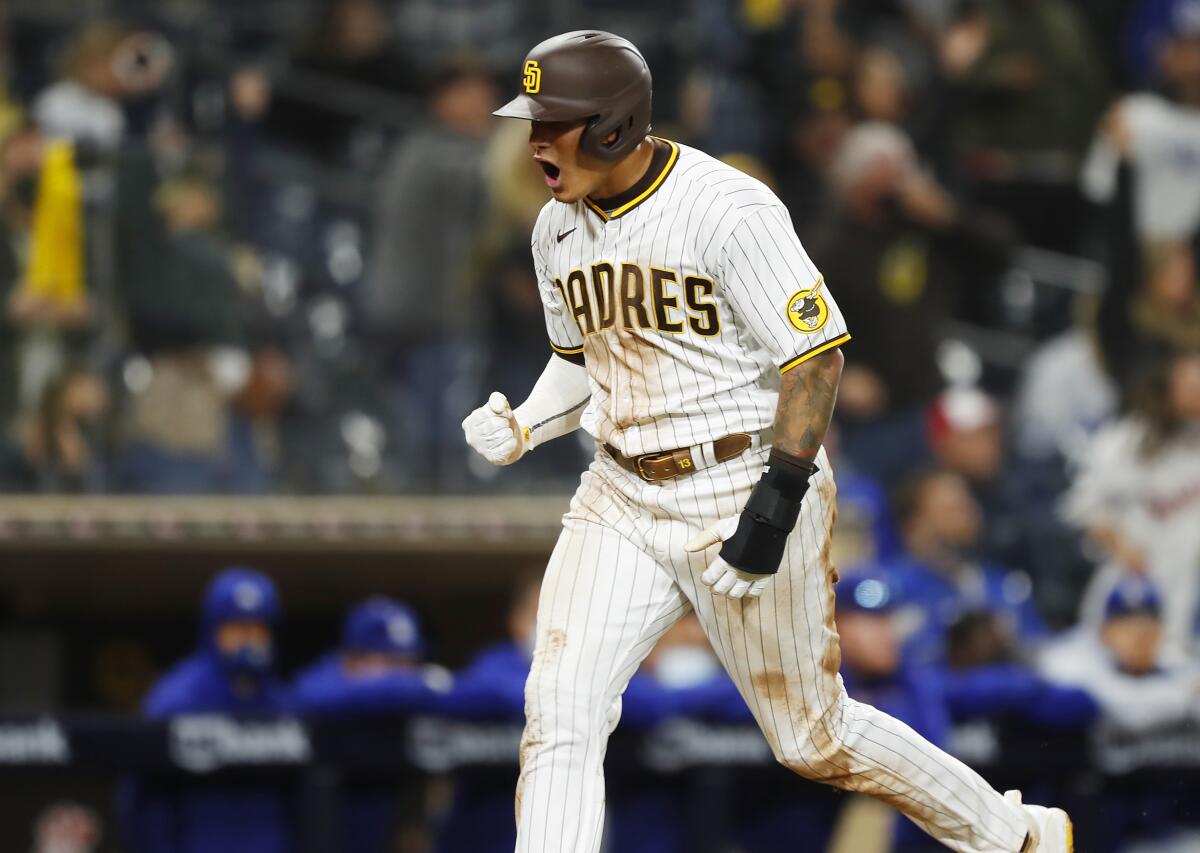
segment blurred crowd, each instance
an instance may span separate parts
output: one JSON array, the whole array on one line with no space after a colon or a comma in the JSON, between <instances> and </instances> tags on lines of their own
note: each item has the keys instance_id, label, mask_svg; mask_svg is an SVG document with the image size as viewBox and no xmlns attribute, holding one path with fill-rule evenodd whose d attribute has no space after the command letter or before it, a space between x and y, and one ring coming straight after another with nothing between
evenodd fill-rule
<instances>
[{"instance_id":1,"label":"blurred crowd","mask_svg":"<svg viewBox=\"0 0 1200 853\"><path fill-rule=\"evenodd\" d=\"M986 570L971 579L968 591L911 558L885 571L860 569L844 574L836 589L836 618L841 641L841 674L851 695L888 712L982 771L999 787L1015 786L1071 809L1081 849L1103 853L1191 851L1200 840L1200 758L1181 744L1195 743L1200 712L1200 668L1179 655L1168 639L1166 600L1145 576L1124 577L1100 602L1097 621L1051 640L1015 576ZM467 760L445 773L349 769L337 775L335 815L322 851L508 853L515 844L513 802L525 683L532 656L540 572L517 577L507 604L506 634L455 672L436 664L436 650L413 607L379 595L350 607L330 650L286 676L283 670L284 605L270 577L240 566L215 575L203 596L195 650L167 666L142 699L141 715L152 722L212 713L257 718L285 715L348 726L405 718L465 725L453 736L426 727L409 749L459 743L484 762ZM791 853L802 838L806 849L920 853L943 849L892 812L869 816L876 806L805 781L774 765L749 708L717 660L696 617L690 614L670 629L636 672L622 698L618 744L640 743L636 754L610 754L605 851L624 853L681 853L686 850ZM178 772L126 773L117 789L111 840L130 853L293 853L316 848L301 837L311 803L289 774L191 775ZM944 504L959 483L942 475L923 481L914 504ZM929 509L913 508L903 539L934 541ZM91 853L102 834L94 824L84 843L61 850Z\"/></svg>"},{"instance_id":2,"label":"blurred crowd","mask_svg":"<svg viewBox=\"0 0 1200 853\"><path fill-rule=\"evenodd\" d=\"M166 493L392 493L567 488L590 451L567 439L501 477L472 461L456 425L487 388L520 397L547 353L527 246L531 221L547 197L523 145L524 127L491 118L527 48L547 34L583 25L615 29L641 45L655 74L655 132L702 148L763 180L786 201L799 234L836 292L854 334L837 413L846 464L888 488L932 457L929 409L943 389L980 388L996 399L1002 469L1040 519L1097 432L1120 415L1155 411L1165 430L1156 457L1184 438L1167 425L1188 420L1187 366L1167 367L1199 346L1194 240L1200 220L1200 15L1193 0L869 0L673 0L657 4L496 0L315 0L253 4L200 0L156 4L111 0L106 17L80 21L68 2L9 9L0 48L0 288L5 292L0 360L0 487L10 491ZM1150 392L1166 374L1180 377L1170 391Z\"/></svg>"},{"instance_id":3,"label":"blurred crowd","mask_svg":"<svg viewBox=\"0 0 1200 853\"><path fill-rule=\"evenodd\" d=\"M311 3L111 2L109 17L82 22L49 0L37 17L8 12L0 65L0 491L163 494L362 493L568 490L592 449L565 437L501 473L473 462L457 424L494 387L520 400L549 354L527 245L531 224L547 195L526 151L523 126L491 119L529 45L552 33L583 26L615 30L641 46L655 75L655 132L722 157L775 189L841 306L852 334L829 448L839 485L840 529L856 532L838 593L844 676L853 696L874 702L983 767L1030 731L1057 732L1023 741L1035 756L1075 736L1137 745L1196 724L1200 579L1200 0L572 0L331 0ZM266 679L277 600L258 580L260 615L235 630L211 597L211 657L174 672L148 699L147 714L220 709L473 709L519 719L530 615L514 616L513 641L452 678L423 664L416 621L401 605L374 602L348 621L343 650L287 686ZM625 721L659 720L664 712L744 716L702 643L666 643L626 694ZM1105 804L1092 850L1124 850L1135 839L1166 845L1196 819L1159 780L1125 786ZM638 838L687 809L663 789L626 803ZM509 779L493 791L456 790L448 816L465 800L511 830ZM827 806L779 804L778 827L831 832ZM133 831L151 834L155 806L132 779ZM388 645L375 620L386 611L410 644ZM612 803L613 837L621 838L622 803ZM744 850L776 849L745 836Z\"/></svg>"}]
</instances>

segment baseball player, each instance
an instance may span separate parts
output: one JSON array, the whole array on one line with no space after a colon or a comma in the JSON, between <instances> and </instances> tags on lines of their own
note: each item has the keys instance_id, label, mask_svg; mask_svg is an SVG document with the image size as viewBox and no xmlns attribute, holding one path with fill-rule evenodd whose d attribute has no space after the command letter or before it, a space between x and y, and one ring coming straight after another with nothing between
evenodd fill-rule
<instances>
[{"instance_id":1,"label":"baseball player","mask_svg":"<svg viewBox=\"0 0 1200 853\"><path fill-rule=\"evenodd\" d=\"M911 728L847 696L838 673L840 655L834 617L830 535L835 515L833 479L821 444L830 418L849 335L835 301L796 237L786 209L763 184L694 149L650 135L651 75L636 46L608 32L578 31L551 38L532 49L522 67L522 93L496 114L531 121L530 147L553 197L534 224L532 251L553 354L527 399L514 410L499 392L462 423L469 444L494 465L511 464L541 444L581 427L596 439L597 453L571 502L540 593L535 650L526 688L526 720L516 801L519 853L594 853L600 846L604 808L603 759L627 681L664 630L693 609L781 763L808 778L877 797L899 809L952 850L994 853L1070 852L1071 825L1062 810L1021 805L1019 791L1001 796L972 770L922 739Z\"/></svg>"}]
</instances>

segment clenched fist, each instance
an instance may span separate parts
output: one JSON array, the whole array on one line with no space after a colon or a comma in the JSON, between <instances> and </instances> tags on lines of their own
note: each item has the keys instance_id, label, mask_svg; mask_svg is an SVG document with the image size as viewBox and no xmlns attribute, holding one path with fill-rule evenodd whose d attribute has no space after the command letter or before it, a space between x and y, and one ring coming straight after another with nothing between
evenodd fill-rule
<instances>
[{"instance_id":1,"label":"clenched fist","mask_svg":"<svg viewBox=\"0 0 1200 853\"><path fill-rule=\"evenodd\" d=\"M495 465L508 465L518 460L527 449L520 430L508 401L501 392L493 392L487 404L476 409L461 423L467 443L486 460Z\"/></svg>"}]
</instances>

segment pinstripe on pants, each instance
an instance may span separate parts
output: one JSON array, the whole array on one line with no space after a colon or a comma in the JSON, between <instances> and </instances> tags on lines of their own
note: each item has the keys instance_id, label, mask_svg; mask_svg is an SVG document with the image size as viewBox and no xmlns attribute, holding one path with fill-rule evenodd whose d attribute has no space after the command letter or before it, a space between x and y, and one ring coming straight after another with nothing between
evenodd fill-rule
<instances>
[{"instance_id":1,"label":"pinstripe on pants","mask_svg":"<svg viewBox=\"0 0 1200 853\"><path fill-rule=\"evenodd\" d=\"M584 475L547 568L539 605L536 649L526 689L526 726L521 748L521 773L517 791L518 853L594 853L600 848L604 808L603 762L607 741L620 715L620 697L629 678L664 631L694 608L715 650L751 708L779 761L802 776L876 797L899 809L949 848L966 853L1015 853L1025 837L1025 820L975 772L927 742L906 725L846 696L838 674L840 656L833 618L834 569L828 558L834 514L834 485L824 453L778 575L760 599L736 601L712 594L698 579L716 550L688 555L683 545L698 531L741 510L761 469L767 449L759 448L722 465L658 485L647 484L615 465L602 450Z\"/></svg>"}]
</instances>

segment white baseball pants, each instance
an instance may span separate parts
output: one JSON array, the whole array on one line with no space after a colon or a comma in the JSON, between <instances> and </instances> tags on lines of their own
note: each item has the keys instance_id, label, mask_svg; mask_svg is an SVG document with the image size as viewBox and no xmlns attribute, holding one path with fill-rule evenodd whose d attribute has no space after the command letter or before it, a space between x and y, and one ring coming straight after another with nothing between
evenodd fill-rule
<instances>
[{"instance_id":1,"label":"white baseball pants","mask_svg":"<svg viewBox=\"0 0 1200 853\"><path fill-rule=\"evenodd\" d=\"M603 764L607 741L620 716L620 698L629 679L661 634L690 610L695 610L713 647L754 714L778 761L802 776L880 799L900 810L947 847L962 853L1018 853L1027 832L1024 817L974 771L924 740L908 726L846 695L839 673L840 654L834 620L834 570L829 557L836 491L823 450L779 572L761 598L736 601L712 594L698 579L718 549L690 555L683 547L697 532L740 511L761 471L768 450L759 447L729 462L660 484L649 484L622 469L602 450L584 475L547 568L539 604L536 647L526 689L526 725L521 746L521 772L517 790L518 853L596 853L600 847L604 814Z\"/></svg>"}]
</instances>

